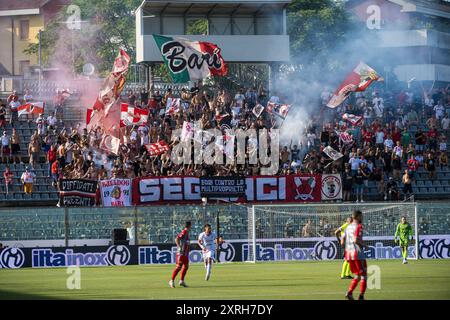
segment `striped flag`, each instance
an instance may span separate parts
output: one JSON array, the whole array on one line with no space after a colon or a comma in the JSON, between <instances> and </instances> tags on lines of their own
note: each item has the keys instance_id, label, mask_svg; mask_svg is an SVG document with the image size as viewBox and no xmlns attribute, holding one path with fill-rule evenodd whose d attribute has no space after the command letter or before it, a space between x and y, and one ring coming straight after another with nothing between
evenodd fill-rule
<instances>
[{"instance_id":1,"label":"striped flag","mask_svg":"<svg viewBox=\"0 0 450 320\"><path fill-rule=\"evenodd\" d=\"M181 99L179 98L168 98L166 104L165 115L167 116L172 115L178 112L180 112L179 111L181 107Z\"/></svg>"},{"instance_id":2,"label":"striped flag","mask_svg":"<svg viewBox=\"0 0 450 320\"><path fill-rule=\"evenodd\" d=\"M339 135L340 141L341 141L345 144L351 144L353 143L353 139L352 135L344 131L342 132L340 132Z\"/></svg>"}]
</instances>

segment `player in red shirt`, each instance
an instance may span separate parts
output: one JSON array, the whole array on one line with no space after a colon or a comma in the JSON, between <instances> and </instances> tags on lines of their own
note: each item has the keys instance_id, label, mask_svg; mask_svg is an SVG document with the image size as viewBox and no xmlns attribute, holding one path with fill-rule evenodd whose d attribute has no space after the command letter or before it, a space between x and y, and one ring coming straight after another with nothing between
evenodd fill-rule
<instances>
[{"instance_id":1,"label":"player in red shirt","mask_svg":"<svg viewBox=\"0 0 450 320\"><path fill-rule=\"evenodd\" d=\"M353 292L360 281L360 291L359 300L364 300L364 295L367 285L367 265L363 247L367 247L362 239L362 212L358 210L352 212L353 222L348 225L342 238L341 243L345 249L345 258L349 263L351 272L355 275L349 287L346 297L349 300L354 300L353 296Z\"/></svg>"},{"instance_id":2,"label":"player in red shirt","mask_svg":"<svg viewBox=\"0 0 450 320\"><path fill-rule=\"evenodd\" d=\"M175 288L175 284L174 280L181 269L181 273L179 285L184 287L188 287L184 281L185 276L189 267L189 251L190 247L189 236L189 232L191 228L191 221L187 221L185 224L185 228L178 234L175 240L178 250L176 257L176 266L172 273L172 277L170 281L169 280L169 285L171 288Z\"/></svg>"}]
</instances>

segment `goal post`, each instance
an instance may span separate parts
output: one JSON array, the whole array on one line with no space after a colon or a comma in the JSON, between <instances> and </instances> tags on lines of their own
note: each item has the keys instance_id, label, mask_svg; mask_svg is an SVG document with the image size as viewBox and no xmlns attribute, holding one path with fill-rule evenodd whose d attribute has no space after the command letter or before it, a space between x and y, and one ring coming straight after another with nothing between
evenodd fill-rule
<instances>
[{"instance_id":1,"label":"goal post","mask_svg":"<svg viewBox=\"0 0 450 320\"><path fill-rule=\"evenodd\" d=\"M413 241L409 244L408 255L410 259L418 259L418 231L417 204L413 202L378 202L376 203L342 203L310 204L254 205L248 208L248 242L246 250L246 261L250 262L269 261L327 260L339 259L343 258L343 251L335 235L335 230L342 225L354 210L360 210L363 214L364 241L369 245L369 249L365 251L368 259L396 259L401 258L401 249L394 242L394 232L403 215L414 229Z\"/></svg>"}]
</instances>

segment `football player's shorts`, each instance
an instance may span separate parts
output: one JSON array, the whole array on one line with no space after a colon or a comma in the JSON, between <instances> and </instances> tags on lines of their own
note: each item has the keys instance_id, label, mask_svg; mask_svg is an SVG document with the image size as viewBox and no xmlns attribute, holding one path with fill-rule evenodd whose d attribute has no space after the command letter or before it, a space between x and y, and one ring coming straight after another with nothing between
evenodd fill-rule
<instances>
[{"instance_id":1,"label":"football player's shorts","mask_svg":"<svg viewBox=\"0 0 450 320\"><path fill-rule=\"evenodd\" d=\"M354 275L365 276L367 275L367 265L366 260L348 260L349 266L350 264L350 269L351 271Z\"/></svg>"},{"instance_id":2,"label":"football player's shorts","mask_svg":"<svg viewBox=\"0 0 450 320\"><path fill-rule=\"evenodd\" d=\"M189 256L185 255L180 255L182 254L177 253L176 258L176 264L179 265L189 265Z\"/></svg>"},{"instance_id":3,"label":"football player's shorts","mask_svg":"<svg viewBox=\"0 0 450 320\"><path fill-rule=\"evenodd\" d=\"M205 259L210 258L214 261L215 261L215 250L211 250L207 249L209 250L202 250L203 260L207 260Z\"/></svg>"}]
</instances>

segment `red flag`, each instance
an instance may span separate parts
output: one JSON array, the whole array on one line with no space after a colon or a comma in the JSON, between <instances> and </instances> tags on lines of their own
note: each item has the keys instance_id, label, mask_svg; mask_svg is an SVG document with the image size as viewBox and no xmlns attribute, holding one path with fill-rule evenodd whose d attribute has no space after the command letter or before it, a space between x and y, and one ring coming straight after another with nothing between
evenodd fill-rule
<instances>
[{"instance_id":1,"label":"red flag","mask_svg":"<svg viewBox=\"0 0 450 320\"><path fill-rule=\"evenodd\" d=\"M148 120L148 116L149 114L148 110L137 108L133 106L131 106L125 103L121 103L121 113L120 126L123 127L127 126L136 125L146 124Z\"/></svg>"},{"instance_id":2,"label":"red flag","mask_svg":"<svg viewBox=\"0 0 450 320\"><path fill-rule=\"evenodd\" d=\"M219 62L220 67L216 67L215 64L213 66L209 67L210 74L214 76L214 75L223 76L228 74L228 67L223 58L221 54L221 49L216 45L212 43L206 42L199 42L200 48L202 53L209 53L211 57L216 57L219 59L220 63Z\"/></svg>"},{"instance_id":3,"label":"red flag","mask_svg":"<svg viewBox=\"0 0 450 320\"><path fill-rule=\"evenodd\" d=\"M378 75L376 71L363 62L360 62L345 79L340 85L338 89L334 93L327 106L331 108L335 108L341 104L350 94L352 92L361 91L365 91L368 86L374 81L382 81L382 78Z\"/></svg>"},{"instance_id":4,"label":"red flag","mask_svg":"<svg viewBox=\"0 0 450 320\"><path fill-rule=\"evenodd\" d=\"M19 106L17 110L18 110L18 116L24 115L27 114L35 114L39 115L44 113L45 103L46 102L31 102L24 105Z\"/></svg>"},{"instance_id":5,"label":"red flag","mask_svg":"<svg viewBox=\"0 0 450 320\"><path fill-rule=\"evenodd\" d=\"M92 117L92 113L94 112L94 109L87 109L86 116L86 125L89 125Z\"/></svg>"},{"instance_id":6,"label":"red flag","mask_svg":"<svg viewBox=\"0 0 450 320\"><path fill-rule=\"evenodd\" d=\"M162 140L156 143L144 145L147 151L150 156L157 156L169 150L169 147L165 141Z\"/></svg>"}]
</instances>

